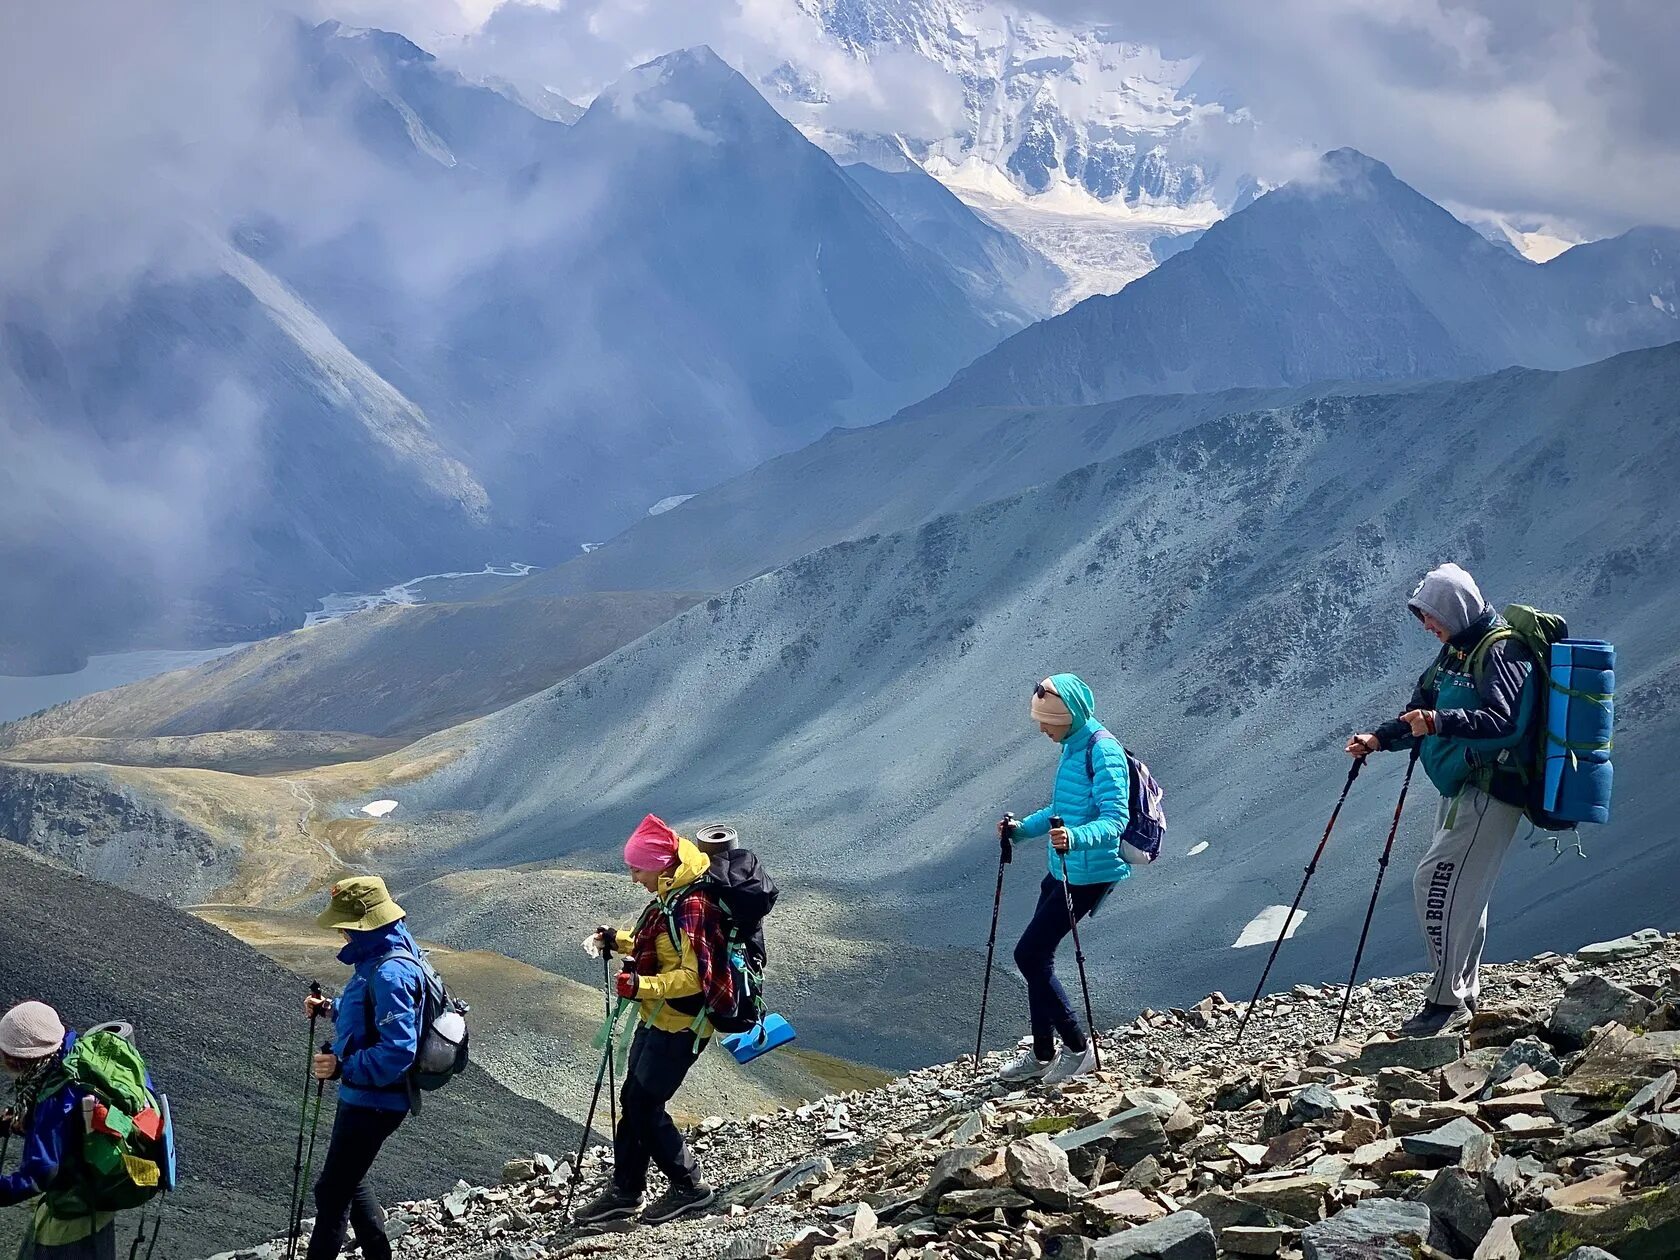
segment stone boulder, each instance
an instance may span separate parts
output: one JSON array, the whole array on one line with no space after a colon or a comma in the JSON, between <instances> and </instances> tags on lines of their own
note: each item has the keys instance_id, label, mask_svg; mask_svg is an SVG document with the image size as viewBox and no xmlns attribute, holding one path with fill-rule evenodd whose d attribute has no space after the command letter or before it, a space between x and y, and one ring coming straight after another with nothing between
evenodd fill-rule
<instances>
[{"instance_id":1,"label":"stone boulder","mask_svg":"<svg viewBox=\"0 0 1680 1260\"><path fill-rule=\"evenodd\" d=\"M1055 1210L1070 1210L1085 1187L1071 1173L1067 1154L1045 1135L1034 1135L1009 1145L1005 1153L1006 1175L1013 1188L1042 1206Z\"/></svg>"},{"instance_id":2,"label":"stone boulder","mask_svg":"<svg viewBox=\"0 0 1680 1260\"><path fill-rule=\"evenodd\" d=\"M1586 1045L1590 1031L1595 1027L1614 1022L1630 1028L1643 1025L1654 1009L1652 1003L1630 989L1598 974L1586 974L1568 984L1547 1025L1548 1036L1556 1043L1570 1050Z\"/></svg>"},{"instance_id":3,"label":"stone boulder","mask_svg":"<svg viewBox=\"0 0 1680 1260\"><path fill-rule=\"evenodd\" d=\"M1622 1260L1667 1260L1680 1255L1680 1183L1674 1183L1601 1207L1554 1208L1535 1214L1515 1227L1514 1233L1523 1256L1552 1256L1564 1251L1566 1246L1590 1245L1602 1248Z\"/></svg>"},{"instance_id":4,"label":"stone boulder","mask_svg":"<svg viewBox=\"0 0 1680 1260\"><path fill-rule=\"evenodd\" d=\"M1092 1252L1093 1260L1216 1260L1217 1248L1213 1228L1207 1219L1192 1211L1180 1211L1153 1222L1135 1227L1097 1241Z\"/></svg>"},{"instance_id":5,"label":"stone boulder","mask_svg":"<svg viewBox=\"0 0 1680 1260\"><path fill-rule=\"evenodd\" d=\"M1356 1206L1307 1227L1301 1235L1302 1260L1416 1260L1430 1236L1431 1214L1424 1204L1390 1199L1366 1199Z\"/></svg>"}]
</instances>

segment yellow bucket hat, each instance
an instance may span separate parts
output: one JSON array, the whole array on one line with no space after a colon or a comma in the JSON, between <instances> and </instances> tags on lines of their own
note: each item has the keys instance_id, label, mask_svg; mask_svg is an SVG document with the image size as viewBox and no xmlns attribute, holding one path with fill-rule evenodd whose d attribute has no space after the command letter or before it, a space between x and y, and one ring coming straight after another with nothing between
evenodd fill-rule
<instances>
[{"instance_id":1,"label":"yellow bucket hat","mask_svg":"<svg viewBox=\"0 0 1680 1260\"><path fill-rule=\"evenodd\" d=\"M319 927L334 930L371 931L384 927L405 917L405 912L391 896L383 880L375 875L343 879L332 886L330 906L316 919Z\"/></svg>"}]
</instances>

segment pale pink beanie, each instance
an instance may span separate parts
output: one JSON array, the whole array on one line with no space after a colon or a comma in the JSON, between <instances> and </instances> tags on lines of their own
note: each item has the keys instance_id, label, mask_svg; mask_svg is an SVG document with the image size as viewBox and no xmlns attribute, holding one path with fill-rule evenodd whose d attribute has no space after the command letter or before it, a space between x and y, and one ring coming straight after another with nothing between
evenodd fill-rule
<instances>
[{"instance_id":1,"label":"pale pink beanie","mask_svg":"<svg viewBox=\"0 0 1680 1260\"><path fill-rule=\"evenodd\" d=\"M0 1052L14 1059L29 1060L44 1058L60 1050L67 1032L54 1008L38 1001L26 1001L11 1008L0 1020Z\"/></svg>"},{"instance_id":2,"label":"pale pink beanie","mask_svg":"<svg viewBox=\"0 0 1680 1260\"><path fill-rule=\"evenodd\" d=\"M679 837L663 820L649 813L642 821L627 840L624 850L624 860L628 866L641 871L663 871L677 859Z\"/></svg>"}]
</instances>

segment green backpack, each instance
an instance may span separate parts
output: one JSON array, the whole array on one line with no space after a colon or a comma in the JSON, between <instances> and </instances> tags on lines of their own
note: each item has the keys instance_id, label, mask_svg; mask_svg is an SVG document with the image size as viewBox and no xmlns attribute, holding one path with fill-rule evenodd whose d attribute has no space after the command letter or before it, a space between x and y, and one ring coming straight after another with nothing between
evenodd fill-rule
<instances>
[{"instance_id":1,"label":"green backpack","mask_svg":"<svg viewBox=\"0 0 1680 1260\"><path fill-rule=\"evenodd\" d=\"M175 1185L174 1138L167 1097L153 1091L144 1061L126 1025L104 1025L78 1037L47 1087L54 1091L70 1084L80 1099L79 1134L72 1165L46 1193L47 1206L63 1218L138 1208Z\"/></svg>"},{"instance_id":2,"label":"green backpack","mask_svg":"<svg viewBox=\"0 0 1680 1260\"><path fill-rule=\"evenodd\" d=\"M1541 805L1547 747L1544 730L1547 704L1554 690L1550 672L1552 645L1569 637L1568 624L1562 616L1517 603L1506 607L1501 615L1506 624L1486 634L1469 653L1468 667L1479 688L1483 677L1487 654L1496 642L1516 638L1531 654L1538 690L1532 719L1542 730L1511 751L1512 759L1499 763L1519 777L1525 787L1525 812L1535 826L1552 831L1569 830L1574 824L1552 816Z\"/></svg>"}]
</instances>

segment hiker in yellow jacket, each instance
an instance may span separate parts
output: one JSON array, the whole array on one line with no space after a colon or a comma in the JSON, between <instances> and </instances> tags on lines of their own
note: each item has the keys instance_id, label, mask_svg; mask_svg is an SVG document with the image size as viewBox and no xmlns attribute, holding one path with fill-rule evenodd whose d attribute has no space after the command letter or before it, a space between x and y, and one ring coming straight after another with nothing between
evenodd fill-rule
<instances>
[{"instance_id":1,"label":"hiker in yellow jacket","mask_svg":"<svg viewBox=\"0 0 1680 1260\"><path fill-rule=\"evenodd\" d=\"M669 1191L640 1214L645 1223L668 1221L710 1205L716 1196L665 1108L712 1034L702 994L720 995L732 985L721 912L712 897L687 891L709 870L709 859L689 840L678 835L661 820L649 814L626 842L625 858L632 880L655 897L629 932L603 927L590 939L597 948L621 952L626 962L615 983L619 997L639 1002L639 1021L630 1049L620 1099L620 1119L614 1142L614 1173L606 1192L579 1212L577 1222L595 1224L631 1216L641 1207L650 1162L669 1180Z\"/></svg>"}]
</instances>

